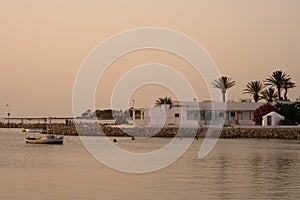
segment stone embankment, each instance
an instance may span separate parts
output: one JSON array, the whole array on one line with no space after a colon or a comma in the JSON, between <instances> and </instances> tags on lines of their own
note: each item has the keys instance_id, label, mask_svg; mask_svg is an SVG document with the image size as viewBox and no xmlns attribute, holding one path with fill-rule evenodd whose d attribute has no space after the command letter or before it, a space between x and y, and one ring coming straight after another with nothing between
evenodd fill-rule
<instances>
[{"instance_id":1,"label":"stone embankment","mask_svg":"<svg viewBox=\"0 0 300 200\"><path fill-rule=\"evenodd\" d=\"M299 139L300 135L300 126L290 127L225 127L221 130L221 134L215 128L208 132L208 127L199 128L198 130L190 128L186 128L166 127L161 129L150 127L125 127L119 128L115 126L99 124L101 125L96 124L86 123L76 124L78 125L71 124L65 125L67 124L56 123L58 124L51 124L51 129L55 134L74 135L74 136L78 135L95 136L101 135L121 137L131 136L140 137L185 137L194 137L196 133L198 138L202 138L206 136L207 132L211 137L230 138L253 138L276 139ZM11 123L10 126L6 123L0 123L0 128L44 128L46 124L17 124Z\"/></svg>"},{"instance_id":2,"label":"stone embankment","mask_svg":"<svg viewBox=\"0 0 300 200\"><path fill-rule=\"evenodd\" d=\"M299 126L297 127L285 127L287 128L280 127L276 127L256 128L258 127L252 128L229 128L223 129L221 136L223 138L254 138L275 139L298 139L299 141L300 133L300 128Z\"/></svg>"}]
</instances>

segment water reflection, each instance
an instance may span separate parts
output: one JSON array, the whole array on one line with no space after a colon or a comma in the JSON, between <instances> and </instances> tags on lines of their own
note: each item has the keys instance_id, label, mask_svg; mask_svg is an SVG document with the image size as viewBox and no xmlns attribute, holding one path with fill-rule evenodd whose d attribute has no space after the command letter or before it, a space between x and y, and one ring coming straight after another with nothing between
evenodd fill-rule
<instances>
[{"instance_id":1,"label":"water reflection","mask_svg":"<svg viewBox=\"0 0 300 200\"><path fill-rule=\"evenodd\" d=\"M0 129L0 193L4 199L20 199L16 190L28 199L72 199L76 198L83 199L134 199L144 200L153 199L264 199L300 199L300 141L272 140L254 140L232 139L220 140L213 151L206 158L198 160L198 153L202 140L195 141L184 155L172 165L162 170L152 173L136 175L128 174L109 169L90 156L77 137L66 137L65 144L61 146L46 146L26 145L23 140L23 135L18 131L10 130L6 132ZM166 144L169 140L162 138L149 138L145 140L138 138L133 141L129 138L118 138L120 147L136 152L144 152L151 151ZM35 193L29 192L34 189Z\"/></svg>"}]
</instances>

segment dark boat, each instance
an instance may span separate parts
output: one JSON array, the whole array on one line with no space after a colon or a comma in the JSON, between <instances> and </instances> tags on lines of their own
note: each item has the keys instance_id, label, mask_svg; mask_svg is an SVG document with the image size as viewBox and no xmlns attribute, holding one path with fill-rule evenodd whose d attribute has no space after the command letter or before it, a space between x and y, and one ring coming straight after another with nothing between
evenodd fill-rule
<instances>
[{"instance_id":1,"label":"dark boat","mask_svg":"<svg viewBox=\"0 0 300 200\"><path fill-rule=\"evenodd\" d=\"M25 137L25 141L26 143L35 144L63 144L64 136L58 136L51 134L47 134L47 135L40 137Z\"/></svg>"},{"instance_id":2,"label":"dark boat","mask_svg":"<svg viewBox=\"0 0 300 200\"><path fill-rule=\"evenodd\" d=\"M51 131L48 129L23 129L23 132L25 132L25 137L24 139L26 143L35 144L60 144L62 145L64 140L64 136L62 135L54 135L53 131Z\"/></svg>"}]
</instances>

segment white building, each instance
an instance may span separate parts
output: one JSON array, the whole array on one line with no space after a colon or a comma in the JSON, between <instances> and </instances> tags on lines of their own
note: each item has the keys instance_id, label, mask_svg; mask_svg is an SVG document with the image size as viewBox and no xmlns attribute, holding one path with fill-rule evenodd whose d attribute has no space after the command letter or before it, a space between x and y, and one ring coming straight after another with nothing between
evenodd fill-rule
<instances>
[{"instance_id":1,"label":"white building","mask_svg":"<svg viewBox=\"0 0 300 200\"><path fill-rule=\"evenodd\" d=\"M221 125L219 124L230 125L234 124L241 125L254 125L253 119L254 117L254 110L264 103L242 102L225 102L227 103L219 102L206 101L198 102L178 102L174 101L172 105L163 105L160 107L153 107L144 110L143 118L135 121L135 123L144 126L184 126L207 125Z\"/></svg>"},{"instance_id":2,"label":"white building","mask_svg":"<svg viewBox=\"0 0 300 200\"><path fill-rule=\"evenodd\" d=\"M267 114L268 115L263 116L262 125L265 126L272 126L279 125L280 120L284 120L284 116L281 115L273 111Z\"/></svg>"}]
</instances>

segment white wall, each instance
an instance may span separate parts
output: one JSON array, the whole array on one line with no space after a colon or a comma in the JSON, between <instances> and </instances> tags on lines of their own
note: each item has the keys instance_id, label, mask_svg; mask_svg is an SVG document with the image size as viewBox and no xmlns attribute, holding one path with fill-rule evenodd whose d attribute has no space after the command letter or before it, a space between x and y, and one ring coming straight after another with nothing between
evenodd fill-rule
<instances>
[{"instance_id":1,"label":"white wall","mask_svg":"<svg viewBox=\"0 0 300 200\"><path fill-rule=\"evenodd\" d=\"M271 126L279 125L280 120L283 120L284 118L285 117L281 117L275 114L267 114L269 115L265 115L263 118L262 125L264 126L268 126L267 121L268 116L272 117L271 118Z\"/></svg>"}]
</instances>

